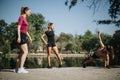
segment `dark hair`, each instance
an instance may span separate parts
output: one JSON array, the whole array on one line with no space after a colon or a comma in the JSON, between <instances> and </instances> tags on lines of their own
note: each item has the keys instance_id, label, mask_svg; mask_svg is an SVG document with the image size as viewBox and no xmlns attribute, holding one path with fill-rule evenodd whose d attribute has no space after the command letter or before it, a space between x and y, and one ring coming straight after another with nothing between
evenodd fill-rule
<instances>
[{"instance_id":1,"label":"dark hair","mask_svg":"<svg viewBox=\"0 0 120 80\"><path fill-rule=\"evenodd\" d=\"M26 13L24 12L31 9L27 7L21 7L21 15Z\"/></svg>"},{"instance_id":2,"label":"dark hair","mask_svg":"<svg viewBox=\"0 0 120 80\"><path fill-rule=\"evenodd\" d=\"M54 24L52 23L48 23L48 28L52 25Z\"/></svg>"}]
</instances>

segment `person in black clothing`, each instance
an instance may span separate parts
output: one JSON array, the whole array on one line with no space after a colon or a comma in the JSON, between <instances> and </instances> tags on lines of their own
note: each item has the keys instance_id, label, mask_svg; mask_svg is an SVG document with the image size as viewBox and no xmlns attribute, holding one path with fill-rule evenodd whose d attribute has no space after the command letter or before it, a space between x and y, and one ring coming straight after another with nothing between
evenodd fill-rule
<instances>
[{"instance_id":1,"label":"person in black clothing","mask_svg":"<svg viewBox=\"0 0 120 80\"><path fill-rule=\"evenodd\" d=\"M114 58L114 51L112 46L108 45L105 46L102 41L99 30L98 32L98 40L100 44L101 47L95 52L94 53L94 54L87 59L84 60L82 64L84 69L85 67L86 69L86 64L93 61L95 59L100 58L104 59L104 60L105 64L104 62L105 69L110 69L109 62L109 55L113 56L112 57L113 60Z\"/></svg>"},{"instance_id":2,"label":"person in black clothing","mask_svg":"<svg viewBox=\"0 0 120 80\"><path fill-rule=\"evenodd\" d=\"M54 37L55 35L53 30L54 26L53 23L49 23L48 25L48 29L49 30L45 31L45 33L41 35L41 38L43 42L44 42L47 47L47 51L48 55L47 56L48 64L48 68L52 68L51 63L50 57L51 53L51 50L53 50L57 57L60 63L59 66L60 68L62 65L62 61L60 55L59 55L57 46L56 46ZM48 41L47 41L43 38L46 37L47 36Z\"/></svg>"}]
</instances>

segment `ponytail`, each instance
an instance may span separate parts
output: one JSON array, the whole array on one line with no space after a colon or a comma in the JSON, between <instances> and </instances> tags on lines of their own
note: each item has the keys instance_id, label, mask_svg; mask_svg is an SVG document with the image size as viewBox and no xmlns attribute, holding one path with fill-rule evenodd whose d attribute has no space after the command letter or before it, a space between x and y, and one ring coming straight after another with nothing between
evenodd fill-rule
<instances>
[{"instance_id":1,"label":"ponytail","mask_svg":"<svg viewBox=\"0 0 120 80\"><path fill-rule=\"evenodd\" d=\"M21 15L25 14L26 11L31 9L27 8L29 7L21 7Z\"/></svg>"},{"instance_id":2,"label":"ponytail","mask_svg":"<svg viewBox=\"0 0 120 80\"><path fill-rule=\"evenodd\" d=\"M23 13L24 7L21 7L21 16Z\"/></svg>"}]
</instances>

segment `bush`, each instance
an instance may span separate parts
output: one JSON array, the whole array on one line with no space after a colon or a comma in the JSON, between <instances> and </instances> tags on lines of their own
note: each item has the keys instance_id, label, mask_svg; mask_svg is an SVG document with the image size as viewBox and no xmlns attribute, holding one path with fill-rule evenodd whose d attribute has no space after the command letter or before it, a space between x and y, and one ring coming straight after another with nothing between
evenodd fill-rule
<instances>
[{"instance_id":1,"label":"bush","mask_svg":"<svg viewBox=\"0 0 120 80\"><path fill-rule=\"evenodd\" d=\"M27 58L25 63L25 67L28 68L47 68L48 65L47 58L42 58L41 64L38 64L38 59L36 58ZM63 67L80 67L83 65L81 65L83 60L85 59L83 58L74 58L70 57L72 58L64 58L63 61ZM86 65L88 66L92 66L103 67L104 65L103 66L104 63L102 59L98 59ZM10 62L7 62L11 64L6 67L4 67L6 66L2 64L2 68L8 68L12 69L15 68L16 60L12 58L10 60L6 60ZM51 65L54 67L58 67L59 63L60 62L56 59L58 58L52 57L51 58Z\"/></svg>"},{"instance_id":2,"label":"bush","mask_svg":"<svg viewBox=\"0 0 120 80\"><path fill-rule=\"evenodd\" d=\"M9 68L10 68L10 49L11 51L10 44L8 43L6 43L3 48L3 54L0 55L1 59L0 69Z\"/></svg>"},{"instance_id":3,"label":"bush","mask_svg":"<svg viewBox=\"0 0 120 80\"><path fill-rule=\"evenodd\" d=\"M42 65L38 65L38 61L37 58L28 58L30 59L27 58L25 63L25 67L28 68L40 68L41 66Z\"/></svg>"}]
</instances>

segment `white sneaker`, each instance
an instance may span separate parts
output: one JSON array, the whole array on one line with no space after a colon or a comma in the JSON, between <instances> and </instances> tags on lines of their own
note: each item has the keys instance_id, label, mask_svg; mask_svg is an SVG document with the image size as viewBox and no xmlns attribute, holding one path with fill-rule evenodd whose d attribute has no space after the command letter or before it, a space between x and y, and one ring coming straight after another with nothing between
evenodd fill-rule
<instances>
[{"instance_id":1,"label":"white sneaker","mask_svg":"<svg viewBox=\"0 0 120 80\"><path fill-rule=\"evenodd\" d=\"M29 73L29 71L28 71L23 68L19 68L17 72L18 73Z\"/></svg>"}]
</instances>

